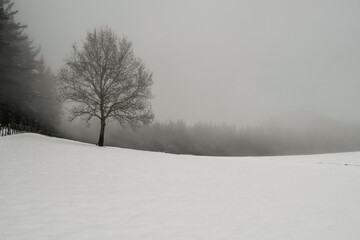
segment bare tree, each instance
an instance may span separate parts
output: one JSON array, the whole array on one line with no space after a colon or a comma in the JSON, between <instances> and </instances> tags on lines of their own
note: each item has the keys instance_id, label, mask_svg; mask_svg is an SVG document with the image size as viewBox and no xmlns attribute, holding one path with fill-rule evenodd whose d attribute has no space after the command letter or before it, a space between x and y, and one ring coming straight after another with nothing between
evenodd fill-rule
<instances>
[{"instance_id":1,"label":"bare tree","mask_svg":"<svg viewBox=\"0 0 360 240\"><path fill-rule=\"evenodd\" d=\"M124 38L120 38L106 26L87 33L87 37L80 49L74 44L72 53L66 60L63 68L59 70L58 76L59 80L59 98L64 102L72 102L72 107L70 111L72 120L79 117L88 121L93 117L97 117L100 121L101 126L98 145L103 147L106 122L112 119L117 120L122 126L129 125L134 128L150 123L154 118L149 100L152 96L150 88L152 84L152 74L146 68L140 59L134 56L131 42Z\"/></svg>"}]
</instances>

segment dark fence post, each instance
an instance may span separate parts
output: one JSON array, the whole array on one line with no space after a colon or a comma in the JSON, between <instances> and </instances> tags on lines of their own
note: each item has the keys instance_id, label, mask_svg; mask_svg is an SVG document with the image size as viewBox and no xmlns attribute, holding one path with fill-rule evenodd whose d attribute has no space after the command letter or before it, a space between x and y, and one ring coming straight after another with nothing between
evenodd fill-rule
<instances>
[{"instance_id":1,"label":"dark fence post","mask_svg":"<svg viewBox=\"0 0 360 240\"><path fill-rule=\"evenodd\" d=\"M29 125L18 124L14 123L9 123L7 124L0 124L0 137L6 136L28 132L36 132L36 129L33 127ZM52 137L52 133L48 132L46 133L50 134Z\"/></svg>"}]
</instances>

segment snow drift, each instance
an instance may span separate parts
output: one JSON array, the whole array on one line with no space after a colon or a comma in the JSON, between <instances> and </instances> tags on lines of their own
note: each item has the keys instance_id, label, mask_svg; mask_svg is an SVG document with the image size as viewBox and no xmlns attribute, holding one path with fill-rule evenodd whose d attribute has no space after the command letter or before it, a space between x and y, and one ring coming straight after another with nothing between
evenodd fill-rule
<instances>
[{"instance_id":1,"label":"snow drift","mask_svg":"<svg viewBox=\"0 0 360 240\"><path fill-rule=\"evenodd\" d=\"M34 239L38 240L61 239L167 239L244 239L248 240L255 239L327 239L360 239L360 152L322 155L279 157L245 157L241 158L209 157L199 157L139 151L107 147L101 148L88 144L32 134L23 134L0 138L0 239Z\"/></svg>"}]
</instances>

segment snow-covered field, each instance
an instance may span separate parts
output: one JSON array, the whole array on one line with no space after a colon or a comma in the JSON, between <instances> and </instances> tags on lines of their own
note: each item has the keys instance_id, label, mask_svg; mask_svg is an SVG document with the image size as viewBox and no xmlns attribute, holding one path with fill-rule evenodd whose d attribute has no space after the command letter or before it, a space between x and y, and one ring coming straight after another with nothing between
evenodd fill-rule
<instances>
[{"instance_id":1,"label":"snow-covered field","mask_svg":"<svg viewBox=\"0 0 360 240\"><path fill-rule=\"evenodd\" d=\"M31 134L21 134L0 138L0 239L8 240L19 239L44 240L61 239L87 240L92 239L148 239L161 240L182 239L186 240L237 239L251 240L256 239L297 239L301 240L318 239L331 240L360 239L360 152L307 156L230 158L185 156L129 150L109 147L101 148L88 144Z\"/></svg>"}]
</instances>

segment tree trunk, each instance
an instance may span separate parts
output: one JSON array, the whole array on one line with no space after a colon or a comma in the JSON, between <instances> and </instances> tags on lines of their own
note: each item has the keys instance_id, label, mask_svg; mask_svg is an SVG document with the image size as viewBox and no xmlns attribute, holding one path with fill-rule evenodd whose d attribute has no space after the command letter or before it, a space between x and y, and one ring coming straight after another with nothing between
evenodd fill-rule
<instances>
[{"instance_id":1,"label":"tree trunk","mask_svg":"<svg viewBox=\"0 0 360 240\"><path fill-rule=\"evenodd\" d=\"M105 127L106 123L105 125L105 120L102 119L101 122L101 126L99 138L98 142L98 146L103 146L104 144L104 139Z\"/></svg>"}]
</instances>

